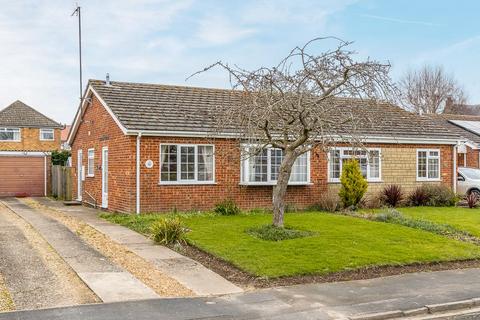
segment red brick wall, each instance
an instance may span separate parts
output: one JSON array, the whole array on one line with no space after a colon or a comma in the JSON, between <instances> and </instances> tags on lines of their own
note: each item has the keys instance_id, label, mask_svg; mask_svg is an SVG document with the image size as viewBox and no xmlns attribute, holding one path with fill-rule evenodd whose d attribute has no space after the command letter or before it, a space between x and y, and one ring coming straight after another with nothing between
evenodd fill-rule
<instances>
[{"instance_id":1,"label":"red brick wall","mask_svg":"<svg viewBox=\"0 0 480 320\"><path fill-rule=\"evenodd\" d=\"M135 211L135 137L129 136L125 136L109 114L101 104L97 98L93 96L91 105L86 109L77 133L72 144L73 190L74 199L77 197L77 151L82 148L83 154L83 164L87 172L87 160L89 148L94 148L95 157L94 162L94 177L86 177L83 183L83 189L94 197L99 205L101 204L102 194L101 184L102 178L102 172L101 168L102 160L102 147L108 147L109 151L109 200L108 206L110 211L131 212ZM90 200L84 191L83 200Z\"/></svg>"},{"instance_id":2,"label":"red brick wall","mask_svg":"<svg viewBox=\"0 0 480 320\"><path fill-rule=\"evenodd\" d=\"M462 154L458 153L457 156L457 167L462 167L466 164L467 167L479 168L479 150L475 150L469 147L467 147L467 152L466 154Z\"/></svg>"},{"instance_id":3,"label":"red brick wall","mask_svg":"<svg viewBox=\"0 0 480 320\"><path fill-rule=\"evenodd\" d=\"M202 210L210 209L217 203L227 198L234 199L241 208L253 208L270 207L272 199L272 186L240 186L240 152L237 142L233 140L219 139L213 141L205 139L156 137L142 137L141 146L141 212L168 211L175 208L180 211L193 209ZM160 143L197 143L201 144L210 143L215 145L215 185L159 185L159 176L160 172L159 161ZM287 203L296 207L304 207L316 203L321 195L326 189L327 173L325 155L318 153L311 153L311 179L312 185L302 186L288 186ZM144 164L147 159L154 160L154 167L148 170Z\"/></svg>"}]
</instances>

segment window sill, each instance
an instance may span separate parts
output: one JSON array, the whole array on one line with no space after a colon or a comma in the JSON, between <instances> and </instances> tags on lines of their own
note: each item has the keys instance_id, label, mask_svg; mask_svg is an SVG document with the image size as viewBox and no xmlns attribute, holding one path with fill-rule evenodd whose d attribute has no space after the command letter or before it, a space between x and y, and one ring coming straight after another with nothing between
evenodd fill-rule
<instances>
[{"instance_id":1,"label":"window sill","mask_svg":"<svg viewBox=\"0 0 480 320\"><path fill-rule=\"evenodd\" d=\"M274 186L278 183L272 182L259 182L255 183L247 182L242 182L238 184L242 186ZM313 183L309 182L299 182L301 183L296 182L294 183L288 183L288 186L304 186L313 185Z\"/></svg>"},{"instance_id":2,"label":"window sill","mask_svg":"<svg viewBox=\"0 0 480 320\"><path fill-rule=\"evenodd\" d=\"M7 143L16 142L21 142L21 140L0 140L0 142L9 142Z\"/></svg>"},{"instance_id":3,"label":"window sill","mask_svg":"<svg viewBox=\"0 0 480 320\"><path fill-rule=\"evenodd\" d=\"M86 175L87 178L91 178L95 177L95 175Z\"/></svg>"},{"instance_id":4,"label":"window sill","mask_svg":"<svg viewBox=\"0 0 480 320\"><path fill-rule=\"evenodd\" d=\"M367 180L367 183L384 183L384 181L382 180ZM328 183L331 184L341 184L341 181L339 180L329 180Z\"/></svg>"},{"instance_id":5,"label":"window sill","mask_svg":"<svg viewBox=\"0 0 480 320\"><path fill-rule=\"evenodd\" d=\"M181 186L188 185L215 185L218 183L210 181L208 182L182 181L173 181L171 182L159 182L158 185L163 186L172 186L183 185Z\"/></svg>"},{"instance_id":6,"label":"window sill","mask_svg":"<svg viewBox=\"0 0 480 320\"><path fill-rule=\"evenodd\" d=\"M47 142L51 142L56 140L54 139L40 139L40 141Z\"/></svg>"},{"instance_id":7,"label":"window sill","mask_svg":"<svg viewBox=\"0 0 480 320\"><path fill-rule=\"evenodd\" d=\"M423 179L417 178L416 181L419 182L440 182L442 181L441 178L431 179Z\"/></svg>"}]
</instances>

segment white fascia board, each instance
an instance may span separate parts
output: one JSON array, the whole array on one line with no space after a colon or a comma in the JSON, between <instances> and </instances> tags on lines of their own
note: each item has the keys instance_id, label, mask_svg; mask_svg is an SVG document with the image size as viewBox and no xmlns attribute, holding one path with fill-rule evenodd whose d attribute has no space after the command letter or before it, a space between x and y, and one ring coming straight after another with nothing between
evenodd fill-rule
<instances>
[{"instance_id":1,"label":"white fascia board","mask_svg":"<svg viewBox=\"0 0 480 320\"><path fill-rule=\"evenodd\" d=\"M34 157L42 157L46 156L51 155L51 152L33 151L0 151L0 156L15 156Z\"/></svg>"},{"instance_id":2,"label":"white fascia board","mask_svg":"<svg viewBox=\"0 0 480 320\"><path fill-rule=\"evenodd\" d=\"M126 135L137 135L140 133L144 136L155 136L178 137L205 138L240 138L239 134L231 133L222 133L210 134L202 132L182 131L165 131L143 130L127 130ZM362 141L366 143L391 143L402 144L400 143L409 144L439 144L456 145L459 141L456 139L445 139L423 138L411 138L389 137L365 137ZM346 141L346 137L335 137L338 142Z\"/></svg>"},{"instance_id":3,"label":"white fascia board","mask_svg":"<svg viewBox=\"0 0 480 320\"><path fill-rule=\"evenodd\" d=\"M89 85L85 93L82 103L78 109L73 123L67 139L67 143L72 146L72 141L78 129L82 117L85 110L84 106L88 101L87 97L91 92L95 95L104 108L109 114L124 134L127 134L127 130L119 120L110 108L106 103L91 85Z\"/></svg>"}]
</instances>

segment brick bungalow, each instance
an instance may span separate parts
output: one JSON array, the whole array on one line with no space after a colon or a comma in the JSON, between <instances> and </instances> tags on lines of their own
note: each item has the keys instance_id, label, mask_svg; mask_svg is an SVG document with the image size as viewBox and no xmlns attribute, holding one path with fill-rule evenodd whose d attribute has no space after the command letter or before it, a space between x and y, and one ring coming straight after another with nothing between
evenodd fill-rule
<instances>
[{"instance_id":1,"label":"brick bungalow","mask_svg":"<svg viewBox=\"0 0 480 320\"><path fill-rule=\"evenodd\" d=\"M239 94L229 90L90 80L82 103L78 110L68 140L72 150L72 163L74 175L74 192L80 200L98 204L109 211L126 212L163 212L171 210L203 210L212 208L219 201L229 198L244 208L271 207L272 189L281 158L281 150L270 149L255 157L241 161L240 143L227 133L217 132L213 126L217 107L231 102ZM379 104L374 106L359 106L357 112L369 113L374 124L360 128L369 155L363 150L353 150L344 144L326 153L316 149L298 159L294 167L287 198L289 204L299 208L315 204L324 192L338 189L342 163L355 153L360 160L362 170L369 182L369 193L376 192L388 184L400 184L407 192L424 183L443 184L455 188L456 174L455 165L458 136L427 118L418 116L388 104ZM339 112L348 105L338 105Z\"/></svg>"},{"instance_id":2,"label":"brick bungalow","mask_svg":"<svg viewBox=\"0 0 480 320\"><path fill-rule=\"evenodd\" d=\"M436 122L447 130L456 134L465 142L458 147L457 158L457 167L463 167L480 168L480 116L452 114L436 114L434 115L428 115Z\"/></svg>"}]
</instances>

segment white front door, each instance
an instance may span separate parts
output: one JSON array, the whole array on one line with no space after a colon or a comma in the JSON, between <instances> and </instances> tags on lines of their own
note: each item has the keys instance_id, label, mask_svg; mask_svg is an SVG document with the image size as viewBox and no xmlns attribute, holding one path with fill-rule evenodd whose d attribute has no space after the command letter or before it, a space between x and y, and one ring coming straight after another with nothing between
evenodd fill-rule
<instances>
[{"instance_id":1,"label":"white front door","mask_svg":"<svg viewBox=\"0 0 480 320\"><path fill-rule=\"evenodd\" d=\"M107 208L108 206L108 147L103 147L102 150L102 208Z\"/></svg>"},{"instance_id":2,"label":"white front door","mask_svg":"<svg viewBox=\"0 0 480 320\"><path fill-rule=\"evenodd\" d=\"M78 201L82 201L83 185L82 187L83 165L82 167L83 159L83 153L81 149L80 148L77 152L77 199Z\"/></svg>"}]
</instances>

